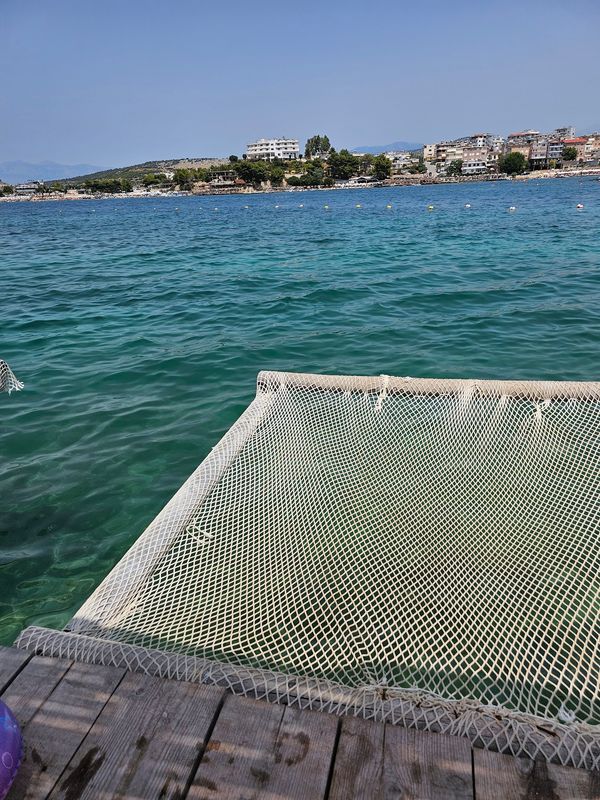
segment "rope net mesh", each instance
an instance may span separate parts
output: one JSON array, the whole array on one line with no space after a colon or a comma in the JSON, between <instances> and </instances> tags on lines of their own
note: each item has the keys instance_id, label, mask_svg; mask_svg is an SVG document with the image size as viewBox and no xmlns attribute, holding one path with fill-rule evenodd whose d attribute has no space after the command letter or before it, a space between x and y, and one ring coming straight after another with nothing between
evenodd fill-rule
<instances>
[{"instance_id":1,"label":"rope net mesh","mask_svg":"<svg viewBox=\"0 0 600 800\"><path fill-rule=\"evenodd\" d=\"M239 691L256 695L273 690L273 676L290 676L290 687L277 699L292 703L302 678L304 703L312 707L328 697L346 698L334 710L389 719L395 700L402 706L401 723L465 734L487 747L537 754L579 766L599 766L600 573L598 524L600 384L534 383L311 376L261 372L255 401L70 622L70 653L93 647L105 654L112 648L165 652L230 665L229 676L240 674ZM469 725L457 731L455 721L468 711Z\"/></svg>"}]
</instances>

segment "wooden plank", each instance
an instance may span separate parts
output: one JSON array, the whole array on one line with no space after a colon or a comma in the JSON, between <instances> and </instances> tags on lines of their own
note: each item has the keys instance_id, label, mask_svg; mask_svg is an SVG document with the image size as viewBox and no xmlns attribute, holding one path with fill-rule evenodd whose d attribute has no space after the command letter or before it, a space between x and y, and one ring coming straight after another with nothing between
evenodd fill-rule
<instances>
[{"instance_id":1,"label":"wooden plank","mask_svg":"<svg viewBox=\"0 0 600 800\"><path fill-rule=\"evenodd\" d=\"M182 797L204 747L214 720L221 706L223 690L212 687L151 677L140 673L126 673L69 764L49 797L67 800L117 798L169 798Z\"/></svg>"},{"instance_id":2,"label":"wooden plank","mask_svg":"<svg viewBox=\"0 0 600 800\"><path fill-rule=\"evenodd\" d=\"M254 800L260 797L281 800L318 800L325 796L335 744L338 720L330 715L296 709L228 695L188 794L188 800Z\"/></svg>"},{"instance_id":3,"label":"wooden plank","mask_svg":"<svg viewBox=\"0 0 600 800\"><path fill-rule=\"evenodd\" d=\"M10 800L34 800L47 797L124 675L126 670L75 662L27 725L24 732L25 748L24 758L10 794Z\"/></svg>"},{"instance_id":4,"label":"wooden plank","mask_svg":"<svg viewBox=\"0 0 600 800\"><path fill-rule=\"evenodd\" d=\"M28 724L62 679L71 666L72 662L63 659L34 656L14 679L2 695L3 701L11 708L23 732Z\"/></svg>"},{"instance_id":5,"label":"wooden plank","mask_svg":"<svg viewBox=\"0 0 600 800\"><path fill-rule=\"evenodd\" d=\"M473 749L474 767L475 793L477 800L558 800L600 800L600 772L576 769L547 763L543 761L533 761L528 758L519 758L479 749Z\"/></svg>"},{"instance_id":6,"label":"wooden plank","mask_svg":"<svg viewBox=\"0 0 600 800\"><path fill-rule=\"evenodd\" d=\"M464 738L408 730L399 726L385 725L383 798L419 798L419 800L473 800L472 760L470 742Z\"/></svg>"},{"instance_id":7,"label":"wooden plank","mask_svg":"<svg viewBox=\"0 0 600 800\"><path fill-rule=\"evenodd\" d=\"M0 694L2 693L22 668L27 661L31 658L31 654L26 651L1 646L0 649Z\"/></svg>"},{"instance_id":8,"label":"wooden plank","mask_svg":"<svg viewBox=\"0 0 600 800\"><path fill-rule=\"evenodd\" d=\"M369 800L382 796L383 790L384 739L385 725L352 717L344 717L341 722L341 731L335 758L331 787L328 800Z\"/></svg>"}]
</instances>

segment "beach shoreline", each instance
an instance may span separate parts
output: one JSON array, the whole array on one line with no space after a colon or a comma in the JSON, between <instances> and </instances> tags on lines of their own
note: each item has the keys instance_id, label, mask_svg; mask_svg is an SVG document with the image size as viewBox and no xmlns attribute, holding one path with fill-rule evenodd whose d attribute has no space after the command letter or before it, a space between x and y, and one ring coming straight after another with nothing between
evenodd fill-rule
<instances>
[{"instance_id":1,"label":"beach shoreline","mask_svg":"<svg viewBox=\"0 0 600 800\"><path fill-rule=\"evenodd\" d=\"M525 182L531 180L543 180L557 178L570 178L597 177L600 181L600 167L569 170L541 170L521 175L512 176L502 175L481 175L434 178L424 175L395 176L387 180L362 183L340 183L328 187L316 186L298 187L267 187L258 189L251 187L238 188L232 187L216 187L210 190L182 191L140 191L113 193L80 194L46 193L19 196L11 195L0 197L0 203L51 202L126 198L131 199L152 199L182 197L263 194L287 192L291 193L351 189L369 189L414 186L429 186L468 183L503 182L508 181Z\"/></svg>"}]
</instances>

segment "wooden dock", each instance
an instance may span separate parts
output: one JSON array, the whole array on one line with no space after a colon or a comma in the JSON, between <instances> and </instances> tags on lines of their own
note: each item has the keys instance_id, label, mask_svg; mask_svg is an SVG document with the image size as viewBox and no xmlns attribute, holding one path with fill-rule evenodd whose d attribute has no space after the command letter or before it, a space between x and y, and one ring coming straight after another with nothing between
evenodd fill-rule
<instances>
[{"instance_id":1,"label":"wooden dock","mask_svg":"<svg viewBox=\"0 0 600 800\"><path fill-rule=\"evenodd\" d=\"M161 679L119 669L35 656L12 648L0 648L0 693L21 724L25 742L25 758L7 800L50 798L56 800L150 798L174 800L462 800L600 800L600 773L582 771L470 748L468 740L414 731L349 717L337 717L234 696L216 687Z\"/></svg>"}]
</instances>

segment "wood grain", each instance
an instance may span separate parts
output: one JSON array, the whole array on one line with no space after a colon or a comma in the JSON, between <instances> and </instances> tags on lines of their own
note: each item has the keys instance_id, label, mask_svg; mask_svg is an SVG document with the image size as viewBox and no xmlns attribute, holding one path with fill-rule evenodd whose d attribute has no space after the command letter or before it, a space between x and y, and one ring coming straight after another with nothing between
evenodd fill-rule
<instances>
[{"instance_id":1,"label":"wood grain","mask_svg":"<svg viewBox=\"0 0 600 800\"><path fill-rule=\"evenodd\" d=\"M331 788L328 800L372 800L383 796L384 737L386 726L381 723L374 723L358 718L346 717L341 720L341 731L335 759Z\"/></svg>"},{"instance_id":2,"label":"wood grain","mask_svg":"<svg viewBox=\"0 0 600 800\"><path fill-rule=\"evenodd\" d=\"M14 649L16 648L0 647L0 694L4 691L26 662L31 658L31 654L25 651Z\"/></svg>"},{"instance_id":3,"label":"wood grain","mask_svg":"<svg viewBox=\"0 0 600 800\"><path fill-rule=\"evenodd\" d=\"M425 734L395 726L387 725L385 729L383 786L383 797L387 800L393 798L418 798L418 800L473 800L472 760L470 743L464 738L447 736L436 734Z\"/></svg>"},{"instance_id":4,"label":"wood grain","mask_svg":"<svg viewBox=\"0 0 600 800\"><path fill-rule=\"evenodd\" d=\"M16 676L2 695L2 699L12 710L23 732L28 724L62 679L70 667L72 662L60 659L35 656L28 662L23 670Z\"/></svg>"},{"instance_id":5,"label":"wood grain","mask_svg":"<svg viewBox=\"0 0 600 800\"><path fill-rule=\"evenodd\" d=\"M474 749L474 770L475 792L477 800L600 800L600 773L596 771L587 771L551 764L545 762L499 754L490 751Z\"/></svg>"},{"instance_id":6,"label":"wood grain","mask_svg":"<svg viewBox=\"0 0 600 800\"><path fill-rule=\"evenodd\" d=\"M338 720L332 716L236 697L227 697L188 795L189 800L254 800L258 798L276 798L280 800L318 800L325 796L335 744Z\"/></svg>"},{"instance_id":7,"label":"wood grain","mask_svg":"<svg viewBox=\"0 0 600 800\"><path fill-rule=\"evenodd\" d=\"M25 747L24 758L11 791L9 800L34 800L47 797L124 675L124 670L80 663L74 663L67 672L27 725L24 738Z\"/></svg>"},{"instance_id":8,"label":"wood grain","mask_svg":"<svg viewBox=\"0 0 600 800\"><path fill-rule=\"evenodd\" d=\"M127 673L98 717L86 738L73 757L50 796L67 800L118 798L174 798L183 796L188 782L207 740L209 731L221 705L223 691L214 687L155 678L139 673Z\"/></svg>"}]
</instances>

